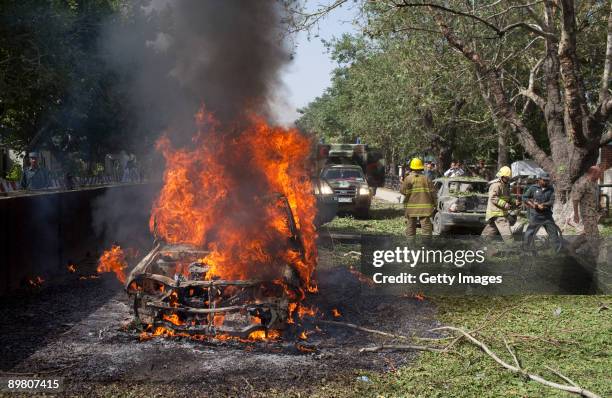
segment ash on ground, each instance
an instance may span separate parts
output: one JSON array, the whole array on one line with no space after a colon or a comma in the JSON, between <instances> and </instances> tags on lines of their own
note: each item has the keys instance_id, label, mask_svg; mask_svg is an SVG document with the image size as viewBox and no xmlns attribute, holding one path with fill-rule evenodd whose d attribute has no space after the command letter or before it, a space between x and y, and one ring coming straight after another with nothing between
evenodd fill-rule
<instances>
[{"instance_id":1,"label":"ash on ground","mask_svg":"<svg viewBox=\"0 0 612 398\"><path fill-rule=\"evenodd\" d=\"M99 386L115 385L128 387L158 385L166 390L170 384L173 396L216 396L253 395L270 390L281 391L287 387L308 391L308 387L334 380L354 379L365 371L389 371L413 361L418 352L380 352L359 354L358 349L386 342L390 339L348 328L329 324L316 324L305 319L288 331L281 341L249 343L230 341L197 341L185 338L156 338L141 340L137 331L130 327L132 312L125 293L118 282L108 275L97 279L75 280L42 289L39 293L1 300L0 307L5 318L0 329L0 370L5 374L41 374L65 377L68 395L100 395ZM318 275L319 293L308 298L305 304L319 309L315 318L346 322L396 334L424 336L426 331L439 325L435 320L435 310L429 301L410 297L381 297L362 294L363 282L345 267L330 264L332 256L321 247ZM308 337L305 341L298 337L303 329ZM334 308L342 315L334 318Z\"/></svg>"}]
</instances>

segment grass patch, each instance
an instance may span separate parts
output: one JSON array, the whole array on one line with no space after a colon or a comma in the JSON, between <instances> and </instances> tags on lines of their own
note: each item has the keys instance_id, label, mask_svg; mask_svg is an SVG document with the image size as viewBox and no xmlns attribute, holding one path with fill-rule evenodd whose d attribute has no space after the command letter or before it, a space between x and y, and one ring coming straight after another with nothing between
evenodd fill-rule
<instances>
[{"instance_id":1,"label":"grass patch","mask_svg":"<svg viewBox=\"0 0 612 398\"><path fill-rule=\"evenodd\" d=\"M558 370L582 386L603 396L612 395L612 385L610 374L612 368L611 349L612 315L610 310L599 311L601 301L610 301L609 296L533 296L529 297L484 297L432 298L439 310L439 320L445 324L463 327L467 330L474 329L499 314L504 314L479 332L478 337L508 362L513 363L502 339L506 338L517 354L522 365L527 371L538 374L552 381L563 382L543 366L547 365ZM423 353L413 366L401 368L397 372L384 375L371 374L372 383L358 383L359 395L394 397L526 397L566 397L566 393L529 381L502 368L478 348L467 343L461 343L455 349L456 354Z\"/></svg>"},{"instance_id":2,"label":"grass patch","mask_svg":"<svg viewBox=\"0 0 612 398\"><path fill-rule=\"evenodd\" d=\"M437 307L437 318L443 324L473 330L485 325L475 336L486 344L503 359L512 364L512 360L504 345L504 338L509 342L525 370L559 383L566 384L544 366L556 369L583 387L603 396L612 396L612 379L609 374L612 367L612 309L603 309L602 304L612 307L612 297L608 296L596 296L428 297ZM299 388L284 392L281 396L349 397L567 397L572 395L529 381L501 367L477 347L463 341L455 346L453 353L444 354L423 352L413 364L388 373L358 372L342 380L325 381L306 390ZM352 218L337 218L328 225L331 230L342 232L350 231L397 235L404 235L403 211L400 205L375 201L372 220L356 220ZM343 254L355 248L351 246L337 246L332 252L335 264L350 266L352 261ZM612 222L605 220L603 235L612 236ZM368 381L358 380L362 376L367 376Z\"/></svg>"},{"instance_id":3,"label":"grass patch","mask_svg":"<svg viewBox=\"0 0 612 398\"><path fill-rule=\"evenodd\" d=\"M603 396L612 396L612 382L610 377L612 341L612 310L599 310L603 301L610 305L610 296L532 296L528 297L476 297L430 298L438 307L439 320L444 324L457 326L470 330L487 325L475 335L508 363L513 362L504 345L504 337L516 353L524 369L552 381L566 384L544 366L556 369L583 387ZM465 342L460 342L455 347L454 352L445 354L422 352L415 363L385 374L370 372L357 373L349 380L328 382L307 391L310 397L501 397L567 397L572 395L529 381L502 368L478 348ZM289 391L290 396L300 396L300 391ZM370 381L357 380L365 375Z\"/></svg>"},{"instance_id":4,"label":"grass patch","mask_svg":"<svg viewBox=\"0 0 612 398\"><path fill-rule=\"evenodd\" d=\"M338 216L328 223L321 227L322 231L352 233L361 233L389 235L405 236L405 227L406 229L403 205L385 202L375 198L372 203L369 219L358 219L351 215L342 215Z\"/></svg>"}]
</instances>

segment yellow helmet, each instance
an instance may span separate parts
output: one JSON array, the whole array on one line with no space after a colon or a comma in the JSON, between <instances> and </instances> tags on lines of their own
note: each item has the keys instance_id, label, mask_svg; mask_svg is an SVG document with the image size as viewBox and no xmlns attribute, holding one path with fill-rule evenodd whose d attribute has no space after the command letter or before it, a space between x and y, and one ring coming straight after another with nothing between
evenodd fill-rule
<instances>
[{"instance_id":1,"label":"yellow helmet","mask_svg":"<svg viewBox=\"0 0 612 398\"><path fill-rule=\"evenodd\" d=\"M496 176L499 177L506 177L510 178L512 177L512 173L511 168L507 166L504 166L500 168Z\"/></svg>"},{"instance_id":2,"label":"yellow helmet","mask_svg":"<svg viewBox=\"0 0 612 398\"><path fill-rule=\"evenodd\" d=\"M422 160L419 158L412 158L409 165L410 169L415 170L423 170L424 168L424 166Z\"/></svg>"}]
</instances>

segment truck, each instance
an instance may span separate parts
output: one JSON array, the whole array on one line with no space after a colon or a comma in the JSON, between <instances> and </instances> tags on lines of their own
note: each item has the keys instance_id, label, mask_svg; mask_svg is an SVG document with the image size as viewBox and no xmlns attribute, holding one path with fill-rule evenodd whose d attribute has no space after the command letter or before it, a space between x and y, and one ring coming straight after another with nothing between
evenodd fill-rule
<instances>
[{"instance_id":1,"label":"truck","mask_svg":"<svg viewBox=\"0 0 612 398\"><path fill-rule=\"evenodd\" d=\"M385 170L384 159L380 151L369 147L365 144L317 144L316 153L316 175L328 183L337 199L339 211L348 212L362 218L368 218L372 198L376 193L376 189L384 185L385 179Z\"/></svg>"}]
</instances>

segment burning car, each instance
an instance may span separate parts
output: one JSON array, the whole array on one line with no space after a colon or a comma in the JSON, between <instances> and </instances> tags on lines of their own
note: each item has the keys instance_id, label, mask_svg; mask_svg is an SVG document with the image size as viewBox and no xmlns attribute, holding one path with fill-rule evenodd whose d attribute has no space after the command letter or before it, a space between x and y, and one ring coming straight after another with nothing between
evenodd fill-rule
<instances>
[{"instance_id":1,"label":"burning car","mask_svg":"<svg viewBox=\"0 0 612 398\"><path fill-rule=\"evenodd\" d=\"M141 260L126 278L125 288L132 301L136 321L155 334L165 333L217 337L234 337L242 339L253 339L275 335L286 326L289 315L289 304L302 294L304 286L297 270L287 263L279 264L260 273L259 278L245 279L220 279L213 271L214 265L207 261L211 252L192 245L159 243ZM279 195L272 199L279 208L283 209L288 229L287 244L303 256L303 249L293 214L286 198Z\"/></svg>"},{"instance_id":2,"label":"burning car","mask_svg":"<svg viewBox=\"0 0 612 398\"><path fill-rule=\"evenodd\" d=\"M438 193L438 197L437 210L433 220L433 232L438 235L447 233L457 230L463 230L473 232L479 232L485 227L485 216L488 197L488 183L485 179L474 177L453 177L449 178L438 178L433 181Z\"/></svg>"},{"instance_id":3,"label":"burning car","mask_svg":"<svg viewBox=\"0 0 612 398\"><path fill-rule=\"evenodd\" d=\"M372 193L361 167L355 165L337 164L335 165L329 165L323 168L321 172L321 178L325 180L332 188L337 198L339 211L348 211L353 213L359 217L368 218L372 197Z\"/></svg>"},{"instance_id":4,"label":"burning car","mask_svg":"<svg viewBox=\"0 0 612 398\"><path fill-rule=\"evenodd\" d=\"M133 301L135 320L143 325L145 335L178 335L216 338L261 339L279 335L294 313L300 313L300 303L308 292L317 291L313 276L317 258L315 217L317 213L317 201L308 166L310 140L296 130L269 126L264 119L251 115L237 129L235 125L223 126L203 109L196 116L198 131L192 141L193 147L175 147L167 137L161 137L156 145L166 159L163 186L152 208L149 225L156 242L154 249L145 256L127 276L123 273L127 266L125 252L117 245L100 256L98 272L114 272Z\"/></svg>"}]
</instances>

